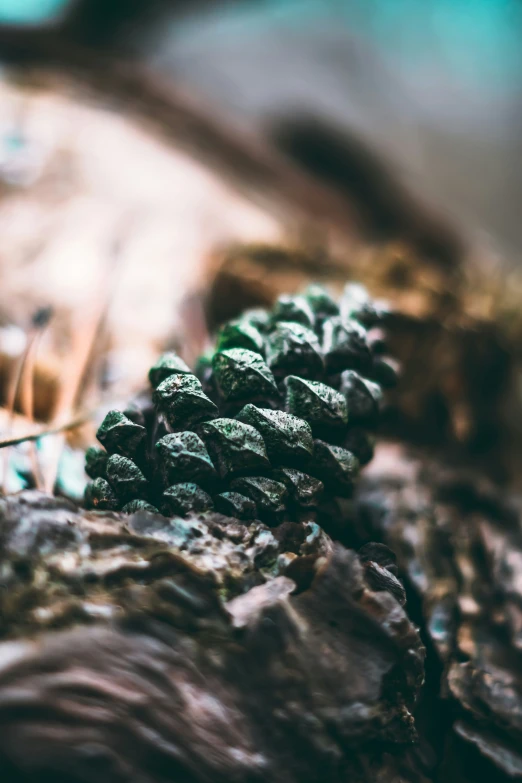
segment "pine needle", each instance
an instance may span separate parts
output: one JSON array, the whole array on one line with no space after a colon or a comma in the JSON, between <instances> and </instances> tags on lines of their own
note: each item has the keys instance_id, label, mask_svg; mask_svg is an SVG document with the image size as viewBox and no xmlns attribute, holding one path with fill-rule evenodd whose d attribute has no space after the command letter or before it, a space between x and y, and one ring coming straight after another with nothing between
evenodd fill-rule
<instances>
[{"instance_id":1,"label":"pine needle","mask_svg":"<svg viewBox=\"0 0 522 783\"><path fill-rule=\"evenodd\" d=\"M48 308L40 308L33 316L30 330L27 336L26 346L19 359L12 374L7 392L7 405L6 405L8 421L7 426L7 433L11 432L13 424L15 412L15 406L29 358L34 349L39 337L48 324L53 312ZM7 450L4 455L3 464L2 487L2 492L6 494L9 468L9 451ZM30 404L32 415L32 396L28 397L26 393L26 404ZM29 374L31 385L33 381L33 375L32 370ZM11 444L8 439L5 443L6 447Z\"/></svg>"}]
</instances>

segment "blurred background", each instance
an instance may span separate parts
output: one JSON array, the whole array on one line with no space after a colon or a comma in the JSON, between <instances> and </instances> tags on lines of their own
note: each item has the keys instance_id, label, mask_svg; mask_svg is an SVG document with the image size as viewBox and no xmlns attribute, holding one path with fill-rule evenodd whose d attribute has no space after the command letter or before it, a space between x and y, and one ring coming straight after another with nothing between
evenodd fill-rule
<instances>
[{"instance_id":1,"label":"blurred background","mask_svg":"<svg viewBox=\"0 0 522 783\"><path fill-rule=\"evenodd\" d=\"M266 303L314 278L338 287L353 276L390 301L397 315L389 337L405 368L388 423L391 433L435 446L444 444L486 461L504 479L516 475L521 407L520 335L522 156L522 2L510 0L127 0L0 0L0 224L2 229L0 307L0 393L4 439L85 419L84 428L40 440L38 448L48 450L41 482L53 486L59 458L70 449L70 482L81 488L81 463L73 448L92 437L92 422L106 409L139 390L156 353L172 345L190 362L205 348L217 323L247 305ZM8 479L13 488L30 479L19 470ZM44 306L53 310L42 328L35 315Z\"/></svg>"}]
</instances>

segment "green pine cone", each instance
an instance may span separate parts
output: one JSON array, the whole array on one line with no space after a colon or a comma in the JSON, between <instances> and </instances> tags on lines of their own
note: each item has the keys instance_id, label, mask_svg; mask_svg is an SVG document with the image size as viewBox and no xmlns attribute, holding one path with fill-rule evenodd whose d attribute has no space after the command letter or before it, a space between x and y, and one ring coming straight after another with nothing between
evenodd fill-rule
<instances>
[{"instance_id":1,"label":"green pine cone","mask_svg":"<svg viewBox=\"0 0 522 783\"><path fill-rule=\"evenodd\" d=\"M135 401L132 407L136 423L120 412L111 410L97 432L105 451L92 447L86 453L86 471L93 480L85 491L85 505L95 509L118 509L127 513L158 513L184 515L215 510L245 522L258 518L269 524L313 518L321 521L321 508L337 497L350 497L359 467L373 457L372 429L377 425L384 389L393 384L396 374L393 361L382 356L382 345L375 352L366 330L382 322L385 312L360 285L349 284L339 303L324 289L314 284L299 296L280 296L271 311L251 310L224 325L217 336L215 352L198 361L197 377L175 353L164 354L150 370L151 397ZM140 416L140 404L146 415Z\"/></svg>"}]
</instances>

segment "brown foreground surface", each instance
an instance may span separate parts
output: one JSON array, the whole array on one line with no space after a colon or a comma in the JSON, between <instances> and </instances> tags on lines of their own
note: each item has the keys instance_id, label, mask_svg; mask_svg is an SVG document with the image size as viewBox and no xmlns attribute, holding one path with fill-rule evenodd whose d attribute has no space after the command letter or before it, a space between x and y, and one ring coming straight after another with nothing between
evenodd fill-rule
<instances>
[{"instance_id":1,"label":"brown foreground surface","mask_svg":"<svg viewBox=\"0 0 522 783\"><path fill-rule=\"evenodd\" d=\"M247 527L215 514L185 521L145 515L132 517L78 512L69 502L30 492L2 501L2 643L0 647L0 757L9 781L439 781L474 781L487 770L487 780L503 781L522 777L521 587L522 549L518 503L505 500L486 480L414 455L393 444L381 444L349 511L347 535L361 547L359 554L333 542L312 523L286 524L272 530L257 522ZM364 546L371 540L392 546L408 598L405 609L393 556L385 545Z\"/></svg>"},{"instance_id":2,"label":"brown foreground surface","mask_svg":"<svg viewBox=\"0 0 522 783\"><path fill-rule=\"evenodd\" d=\"M272 531L257 523L247 528L218 515L186 521L149 516L125 518L78 514L69 505L33 492L3 503L3 630L8 639L0 647L0 759L10 781L251 781L396 780L403 765L424 781L416 751L410 747L417 734L412 712L423 677L424 648L416 630L395 598L382 587L397 586L392 558L384 547L360 555L333 544L314 524L286 524ZM384 558L391 570L371 560Z\"/></svg>"}]
</instances>

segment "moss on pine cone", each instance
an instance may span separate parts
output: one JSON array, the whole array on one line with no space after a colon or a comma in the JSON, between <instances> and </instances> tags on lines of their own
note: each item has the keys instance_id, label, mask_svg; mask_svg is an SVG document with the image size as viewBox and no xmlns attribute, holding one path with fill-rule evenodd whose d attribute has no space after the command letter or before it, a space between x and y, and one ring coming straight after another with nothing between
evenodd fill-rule
<instances>
[{"instance_id":1,"label":"moss on pine cone","mask_svg":"<svg viewBox=\"0 0 522 783\"><path fill-rule=\"evenodd\" d=\"M337 303L324 288L314 285L298 296L280 296L271 311L249 311L224 325L217 336L215 353L200 360L194 374L172 351L162 356L148 374L152 393L131 404L126 411L109 411L96 436L105 449L91 447L86 454L86 471L93 480L86 488L85 505L101 510L148 511L183 515L216 509L245 521L259 518L272 525L319 514L323 503L338 496L349 497L360 466L372 459L372 432L378 420L383 387L393 384L394 364L388 361L384 378L381 345L375 351L367 331L381 322L384 313L361 286L349 284Z\"/></svg>"}]
</instances>

